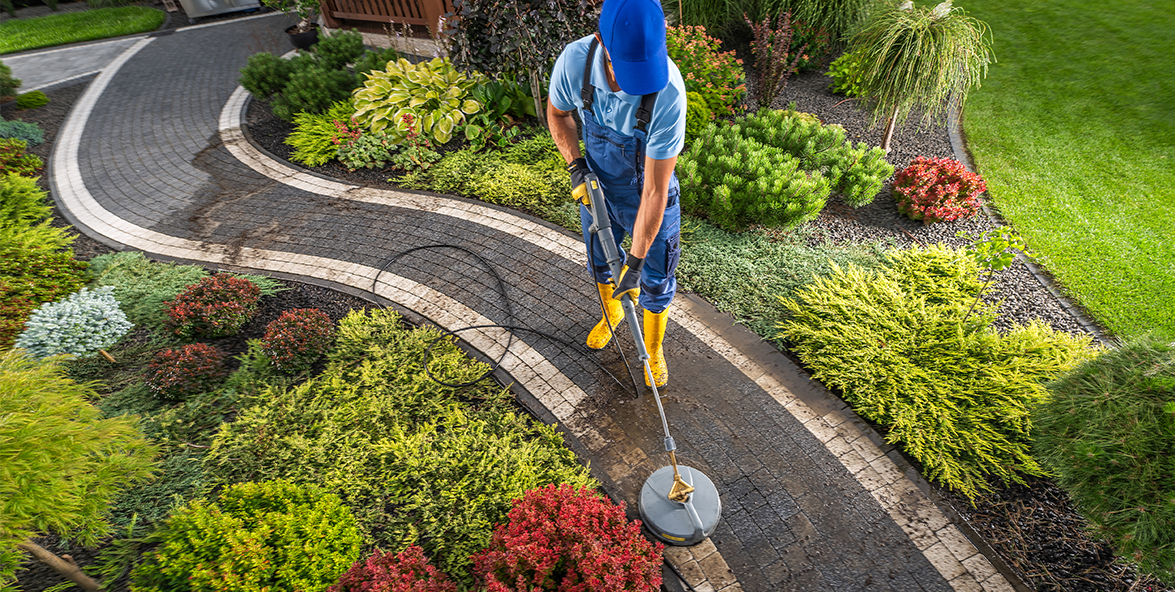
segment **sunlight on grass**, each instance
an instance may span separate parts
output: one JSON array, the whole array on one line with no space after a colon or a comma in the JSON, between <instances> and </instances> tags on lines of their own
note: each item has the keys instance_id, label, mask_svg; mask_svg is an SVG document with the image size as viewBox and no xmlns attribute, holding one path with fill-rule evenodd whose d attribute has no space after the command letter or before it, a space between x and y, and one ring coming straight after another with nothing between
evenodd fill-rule
<instances>
[{"instance_id":1,"label":"sunlight on grass","mask_svg":"<svg viewBox=\"0 0 1175 592\"><path fill-rule=\"evenodd\" d=\"M154 30L165 20L165 13L154 8L134 6L113 8L106 8L73 13L57 14L34 18L9 20L0 24L0 54L131 34Z\"/></svg>"},{"instance_id":2,"label":"sunlight on grass","mask_svg":"<svg viewBox=\"0 0 1175 592\"><path fill-rule=\"evenodd\" d=\"M1106 3L1089 0L1022 2L1010 0L975 0L966 6L972 15L989 23L994 34L997 59L982 87L971 94L964 117L968 143L998 209L1023 234L1070 295L1116 335L1133 336L1152 331L1165 338L1175 338L1175 101L1175 13L1143 0Z\"/></svg>"}]
</instances>

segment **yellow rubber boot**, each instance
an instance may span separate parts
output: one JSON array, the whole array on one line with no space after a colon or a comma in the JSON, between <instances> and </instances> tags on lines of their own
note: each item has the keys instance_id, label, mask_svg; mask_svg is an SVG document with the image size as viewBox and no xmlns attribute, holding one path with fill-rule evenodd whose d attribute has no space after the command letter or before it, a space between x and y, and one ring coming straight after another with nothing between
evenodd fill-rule
<instances>
[{"instance_id":1,"label":"yellow rubber boot","mask_svg":"<svg viewBox=\"0 0 1175 592\"><path fill-rule=\"evenodd\" d=\"M590 332L586 342L587 347L594 349L602 349L607 346L611 339L615 328L623 318L623 310L621 301L612 298L613 286L609 284L597 283L598 290L606 308L607 318L602 317L600 321ZM611 327L607 322L611 320Z\"/></svg>"},{"instance_id":2,"label":"yellow rubber boot","mask_svg":"<svg viewBox=\"0 0 1175 592\"><path fill-rule=\"evenodd\" d=\"M666 387L668 380L668 373L663 348L663 342L668 320L669 309L659 313L655 313L645 310L643 317L643 336L646 349L650 357L649 364L655 384L659 388ZM646 372L645 381L648 387L649 378Z\"/></svg>"}]
</instances>

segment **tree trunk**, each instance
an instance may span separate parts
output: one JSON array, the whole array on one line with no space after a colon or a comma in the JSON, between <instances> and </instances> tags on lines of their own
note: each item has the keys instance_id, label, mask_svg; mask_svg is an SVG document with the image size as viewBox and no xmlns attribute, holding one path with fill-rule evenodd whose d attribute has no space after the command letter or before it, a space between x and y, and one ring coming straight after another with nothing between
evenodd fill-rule
<instances>
[{"instance_id":1,"label":"tree trunk","mask_svg":"<svg viewBox=\"0 0 1175 592\"><path fill-rule=\"evenodd\" d=\"M887 122L885 130L880 148L888 154L890 151L893 137L896 125L896 118L898 114L898 109L896 106L893 112Z\"/></svg>"},{"instance_id":2,"label":"tree trunk","mask_svg":"<svg viewBox=\"0 0 1175 592\"><path fill-rule=\"evenodd\" d=\"M542 91L538 74L532 69L528 76L535 107L536 116L544 127L548 126L545 111L543 107L543 103L540 97Z\"/></svg>"},{"instance_id":3,"label":"tree trunk","mask_svg":"<svg viewBox=\"0 0 1175 592\"><path fill-rule=\"evenodd\" d=\"M19 547L30 553L38 560L48 565L55 570L72 581L79 587L87 592L97 592L99 588L99 583L87 576L71 558L61 558L29 540L19 543Z\"/></svg>"}]
</instances>

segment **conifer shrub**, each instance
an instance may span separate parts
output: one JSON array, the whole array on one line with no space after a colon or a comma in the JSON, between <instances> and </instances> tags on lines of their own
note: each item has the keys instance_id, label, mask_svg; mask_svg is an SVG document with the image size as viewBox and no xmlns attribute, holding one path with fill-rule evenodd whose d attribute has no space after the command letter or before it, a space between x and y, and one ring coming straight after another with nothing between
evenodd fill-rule
<instances>
[{"instance_id":1,"label":"conifer shrub","mask_svg":"<svg viewBox=\"0 0 1175 592\"><path fill-rule=\"evenodd\" d=\"M752 223L774 226L792 227L814 219L825 204L832 190L837 190L851 206L860 207L871 203L894 168L886 162L884 152L861 143L854 147L847 141L842 127L834 125L825 126L796 112L764 109L755 114L736 118L732 123L712 122L678 162L682 187L682 205L689 211L706 216L727 230L738 230Z\"/></svg>"},{"instance_id":2,"label":"conifer shrub","mask_svg":"<svg viewBox=\"0 0 1175 592\"><path fill-rule=\"evenodd\" d=\"M21 80L12 77L10 67L0 62L0 100L8 99L16 95L16 90L21 84ZM14 10L9 11L11 17L15 18ZM6 5L11 7L11 4Z\"/></svg>"},{"instance_id":3,"label":"conifer shrub","mask_svg":"<svg viewBox=\"0 0 1175 592\"><path fill-rule=\"evenodd\" d=\"M285 311L267 326L261 342L262 350L279 370L289 373L301 372L308 369L328 350L333 338L334 326L329 316L317 309L291 309Z\"/></svg>"},{"instance_id":4,"label":"conifer shrub","mask_svg":"<svg viewBox=\"0 0 1175 592\"><path fill-rule=\"evenodd\" d=\"M1049 384L1050 397L1032 411L1036 425L1034 450L1042 465L1052 473L1058 484L1070 493L1077 507L1099 535L1111 540L1116 553L1170 584L1175 582L1175 469L1171 463L1175 455L1175 345L1151 338L1137 340L1097 357Z\"/></svg>"},{"instance_id":5,"label":"conifer shrub","mask_svg":"<svg viewBox=\"0 0 1175 592\"><path fill-rule=\"evenodd\" d=\"M84 288L62 300L43 304L30 317L15 344L37 358L66 354L84 358L93 356L118 342L133 326L126 318L112 294L113 288L106 287L91 291Z\"/></svg>"},{"instance_id":6,"label":"conifer shrub","mask_svg":"<svg viewBox=\"0 0 1175 592\"><path fill-rule=\"evenodd\" d=\"M212 484L257 479L311 480L338 494L355 514L370 543L394 552L418 544L438 567L462 586L472 585L469 556L488 545L493 524L504 522L512 500L527 490L554 482L593 487L595 483L553 428L515 414L510 391L483 382L466 388L446 387L430 378L422 366L426 349L441 335L435 329L405 327L397 314L390 311L354 311L339 322L324 372L294 387L270 390L242 410L236 421L222 427L203 460ZM428 369L441 381L458 384L482 376L487 366L469 359L448 339L435 343L428 358Z\"/></svg>"},{"instance_id":7,"label":"conifer shrub","mask_svg":"<svg viewBox=\"0 0 1175 592\"><path fill-rule=\"evenodd\" d=\"M349 64L357 60L364 52L363 37L355 28L350 31L339 30L328 36L321 36L318 42L311 46L311 50L318 59L319 63L329 70L342 70Z\"/></svg>"},{"instance_id":8,"label":"conifer shrub","mask_svg":"<svg viewBox=\"0 0 1175 592\"><path fill-rule=\"evenodd\" d=\"M190 285L196 284L209 273L199 266L150 261L139 251L124 251L97 256L91 260L89 270L94 279L91 285L113 287L113 293L130 321L136 324L159 328L163 327L167 319L165 301L173 299Z\"/></svg>"},{"instance_id":9,"label":"conifer shrub","mask_svg":"<svg viewBox=\"0 0 1175 592\"><path fill-rule=\"evenodd\" d=\"M36 90L27 93L23 93L17 96L16 103L18 108L24 110L38 108L47 104L51 101L41 90Z\"/></svg>"},{"instance_id":10,"label":"conifer shrub","mask_svg":"<svg viewBox=\"0 0 1175 592\"><path fill-rule=\"evenodd\" d=\"M42 303L54 301L80 289L86 282L86 263L74 260L72 250L59 250L53 246L14 244L7 241L6 233L0 228L0 349L11 347L31 313Z\"/></svg>"},{"instance_id":11,"label":"conifer shrub","mask_svg":"<svg viewBox=\"0 0 1175 592\"><path fill-rule=\"evenodd\" d=\"M148 367L145 380L150 389L160 398L174 400L209 391L226 375L225 356L219 348L202 343L188 344L178 349L166 349L157 353Z\"/></svg>"},{"instance_id":12,"label":"conifer shrub","mask_svg":"<svg viewBox=\"0 0 1175 592\"><path fill-rule=\"evenodd\" d=\"M687 92L687 107L685 136L687 144L692 142L705 128L714 118L714 114L707 105L703 97L697 92Z\"/></svg>"},{"instance_id":13,"label":"conifer shrub","mask_svg":"<svg viewBox=\"0 0 1175 592\"><path fill-rule=\"evenodd\" d=\"M44 143L44 138L43 132L37 123L30 123L22 121L0 121L0 138L24 140L27 145L35 146Z\"/></svg>"},{"instance_id":14,"label":"conifer shrub","mask_svg":"<svg viewBox=\"0 0 1175 592\"><path fill-rule=\"evenodd\" d=\"M217 337L235 334L256 314L261 293L259 288L250 280L226 274L220 274L201 278L198 283L189 286L172 301L165 302L169 319L168 323L176 335L187 337L199 336L206 337Z\"/></svg>"},{"instance_id":15,"label":"conifer shrub","mask_svg":"<svg viewBox=\"0 0 1175 592\"><path fill-rule=\"evenodd\" d=\"M349 101L338 101L324 114L301 112L294 117L295 130L283 141L294 148L289 160L312 166L321 166L335 159L339 148L340 134L339 124L344 124L350 121L354 111Z\"/></svg>"},{"instance_id":16,"label":"conifer shrub","mask_svg":"<svg viewBox=\"0 0 1175 592\"><path fill-rule=\"evenodd\" d=\"M367 75L376 70L384 70L388 67L388 63L397 61L401 56L398 51L393 48L378 48L364 52L353 64L353 70L358 81L363 81L367 79Z\"/></svg>"},{"instance_id":17,"label":"conifer shrub","mask_svg":"<svg viewBox=\"0 0 1175 592\"><path fill-rule=\"evenodd\" d=\"M952 221L974 217L983 206L979 196L987 189L985 183L979 175L969 171L957 160L946 158L928 158L919 156L911 164L896 175L893 184L894 197L900 212L914 220L921 220L925 223Z\"/></svg>"},{"instance_id":18,"label":"conifer shrub","mask_svg":"<svg viewBox=\"0 0 1175 592\"><path fill-rule=\"evenodd\" d=\"M248 482L229 486L216 502L196 501L177 511L152 536L159 546L145 555L146 561L132 571L131 588L132 592L170 592L176 590L217 590L237 592L253 592L261 590L296 590L304 592L319 592L327 589L360 555L362 539L354 518L337 496L312 486L300 486L284 480L258 483Z\"/></svg>"},{"instance_id":19,"label":"conifer shrub","mask_svg":"<svg viewBox=\"0 0 1175 592\"><path fill-rule=\"evenodd\" d=\"M449 580L448 576L434 567L425 556L422 547L411 545L399 553L387 553L378 549L365 560L358 561L333 585L329 588L327 592L457 592L456 584Z\"/></svg>"},{"instance_id":20,"label":"conifer shrub","mask_svg":"<svg viewBox=\"0 0 1175 592\"><path fill-rule=\"evenodd\" d=\"M0 578L0 587L13 579L24 555L16 546L31 538L49 533L85 545L94 545L111 530L106 515L111 498L121 489L151 475L155 450L138 431L134 417L105 418L90 402L99 398L90 385L71 381L57 360L38 361L17 350L0 352L0 449Z\"/></svg>"},{"instance_id":21,"label":"conifer shrub","mask_svg":"<svg viewBox=\"0 0 1175 592\"><path fill-rule=\"evenodd\" d=\"M27 143L24 139L10 138L1 138L0 143L0 175L5 175L9 173L14 173L26 176L34 176L38 170L44 166L40 158L32 154L26 154Z\"/></svg>"},{"instance_id":22,"label":"conifer shrub","mask_svg":"<svg viewBox=\"0 0 1175 592\"><path fill-rule=\"evenodd\" d=\"M329 69L316 62L308 60L290 60L294 62L294 67L283 90L272 99L271 106L274 115L288 122L292 122L295 116L302 112L323 113L336 103L347 99L356 85L355 76L348 71L341 69Z\"/></svg>"},{"instance_id":23,"label":"conifer shrub","mask_svg":"<svg viewBox=\"0 0 1175 592\"><path fill-rule=\"evenodd\" d=\"M783 302L791 317L780 324L780 335L819 381L839 391L860 416L884 426L886 441L899 444L921 464L924 476L968 497L990 489L988 475L1007 481L1023 482L1020 474L1041 475L1044 471L1030 453L1032 428L1031 408L1049 397L1043 385L1093 355L1089 338L1055 332L1039 321L1002 332L991 326L996 317L993 307L981 305L969 316L968 311L980 286L978 264L964 254L940 246L892 253L888 268L873 273L849 266L817 280Z\"/></svg>"},{"instance_id":24,"label":"conifer shrub","mask_svg":"<svg viewBox=\"0 0 1175 592\"><path fill-rule=\"evenodd\" d=\"M256 98L267 100L279 93L284 89L293 70L293 61L284 59L271 53L261 52L249 57L246 65L240 72L239 83Z\"/></svg>"},{"instance_id":25,"label":"conifer shrub","mask_svg":"<svg viewBox=\"0 0 1175 592\"><path fill-rule=\"evenodd\" d=\"M38 187L35 179L24 177L14 173L9 173L0 177L0 226L21 226L34 224L45 220L51 215L52 209L47 193Z\"/></svg>"},{"instance_id":26,"label":"conifer shrub","mask_svg":"<svg viewBox=\"0 0 1175 592\"><path fill-rule=\"evenodd\" d=\"M515 590L582 590L586 592L604 592L610 590L656 591L661 587L662 543L651 543L642 536L639 522L628 522L622 506L615 505L588 489L550 485L526 492L523 498L515 501L508 515L509 522L496 527L489 547L474 557L474 572L490 592L509 592Z\"/></svg>"}]
</instances>

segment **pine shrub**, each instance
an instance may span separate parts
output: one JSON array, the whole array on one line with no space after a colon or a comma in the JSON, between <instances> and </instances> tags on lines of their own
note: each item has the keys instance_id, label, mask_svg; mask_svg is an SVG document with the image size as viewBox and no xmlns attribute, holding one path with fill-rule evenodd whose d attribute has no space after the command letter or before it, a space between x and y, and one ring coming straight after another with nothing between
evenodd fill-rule
<instances>
[{"instance_id":1,"label":"pine shrub","mask_svg":"<svg viewBox=\"0 0 1175 592\"><path fill-rule=\"evenodd\" d=\"M358 82L362 82L367 79L367 75L376 70L384 70L388 67L388 63L397 61L401 56L394 48L378 48L364 52L353 64L353 70L356 76Z\"/></svg>"},{"instance_id":2,"label":"pine shrub","mask_svg":"<svg viewBox=\"0 0 1175 592\"><path fill-rule=\"evenodd\" d=\"M1089 338L1059 333L1038 322L1001 332L991 327L996 315L991 307L982 305L968 317L967 312L981 286L977 264L963 253L940 247L894 252L888 269L869 273L854 267L836 268L830 276L815 281L784 302L791 317L780 324L780 335L820 382L839 390L860 416L884 426L888 443L900 443L908 454L921 463L924 476L968 497L990 489L988 475L1007 481L1023 482L1019 474L1039 475L1044 472L1030 453L1031 407L1048 398L1044 384L1092 355Z\"/></svg>"},{"instance_id":3,"label":"pine shrub","mask_svg":"<svg viewBox=\"0 0 1175 592\"><path fill-rule=\"evenodd\" d=\"M336 103L349 98L352 90L357 84L354 75L345 70L331 70L311 60L295 60L293 69L283 90L272 99L271 105L274 115L288 122L292 122L295 116L300 112L321 113L326 111Z\"/></svg>"},{"instance_id":4,"label":"pine shrub","mask_svg":"<svg viewBox=\"0 0 1175 592\"><path fill-rule=\"evenodd\" d=\"M899 211L914 220L921 220L925 223L952 221L974 217L982 206L980 196L986 189L985 183L979 175L969 171L958 161L947 158L928 158L920 156L894 177L893 190Z\"/></svg>"},{"instance_id":5,"label":"pine shrub","mask_svg":"<svg viewBox=\"0 0 1175 592\"><path fill-rule=\"evenodd\" d=\"M33 146L42 144L44 141L44 136L42 130L37 124L20 121L0 121L0 138L7 139L17 139L25 141L27 145Z\"/></svg>"},{"instance_id":6,"label":"pine shrub","mask_svg":"<svg viewBox=\"0 0 1175 592\"><path fill-rule=\"evenodd\" d=\"M334 326L329 316L317 309L291 309L284 312L267 326L261 342L262 350L279 370L289 373L297 373L308 369L328 350L333 338Z\"/></svg>"},{"instance_id":7,"label":"pine shrub","mask_svg":"<svg viewBox=\"0 0 1175 592\"><path fill-rule=\"evenodd\" d=\"M628 523L622 506L615 505L586 488L550 485L527 492L522 499L515 501L508 515L509 522L496 528L488 549L474 556L475 572L490 592L509 592L515 590L581 590L585 592L603 592L613 590L658 591L661 585L662 543L651 543L642 536L639 522Z\"/></svg>"},{"instance_id":8,"label":"pine shrub","mask_svg":"<svg viewBox=\"0 0 1175 592\"><path fill-rule=\"evenodd\" d=\"M1175 460L1175 343L1164 343L1156 339L1140 339L1105 353L1048 385L1052 396L1032 411L1036 424L1034 449L1040 462L1071 495L1077 507L1100 535L1110 540L1118 554L1169 583L1175 582Z\"/></svg>"},{"instance_id":9,"label":"pine shrub","mask_svg":"<svg viewBox=\"0 0 1175 592\"><path fill-rule=\"evenodd\" d=\"M319 63L328 70L342 70L349 64L356 61L364 52L364 48L362 35L355 28L350 31L339 30L328 36L321 36L318 42L312 46L311 50L317 58Z\"/></svg>"},{"instance_id":10,"label":"pine shrub","mask_svg":"<svg viewBox=\"0 0 1175 592\"><path fill-rule=\"evenodd\" d=\"M295 129L283 142L295 148L289 159L311 166L321 166L335 159L339 148L340 130L336 124L350 122L354 110L349 101L338 101L324 115L305 112L297 114L294 118Z\"/></svg>"},{"instance_id":11,"label":"pine shrub","mask_svg":"<svg viewBox=\"0 0 1175 592\"><path fill-rule=\"evenodd\" d=\"M21 81L12 77L10 67L0 62L0 100L2 100L16 96L16 90L21 85ZM15 18L14 10L10 10L10 15ZM8 4L9 8L12 5Z\"/></svg>"},{"instance_id":12,"label":"pine shrub","mask_svg":"<svg viewBox=\"0 0 1175 592\"><path fill-rule=\"evenodd\" d=\"M17 107L22 110L38 108L49 103L49 98L41 91L38 90L18 95L16 102Z\"/></svg>"},{"instance_id":13,"label":"pine shrub","mask_svg":"<svg viewBox=\"0 0 1175 592\"><path fill-rule=\"evenodd\" d=\"M14 173L26 176L34 176L38 170L44 166L40 158L35 155L25 153L28 144L24 139L8 138L0 139L0 175L5 175L9 173Z\"/></svg>"},{"instance_id":14,"label":"pine shrub","mask_svg":"<svg viewBox=\"0 0 1175 592\"><path fill-rule=\"evenodd\" d=\"M337 496L312 486L299 486L283 480L259 483L242 483L228 487L217 502L196 501L177 511L151 538L160 544L131 574L131 591L136 592L168 592L176 590L216 590L228 592L255 592L261 590L295 590L303 592L320 592L327 589L359 557L362 540L354 518Z\"/></svg>"},{"instance_id":15,"label":"pine shrub","mask_svg":"<svg viewBox=\"0 0 1175 592\"><path fill-rule=\"evenodd\" d=\"M126 318L112 294L114 288L106 287L91 291L84 288L63 300L44 304L32 314L26 323L26 327L15 343L16 347L23 348L36 358L66 354L84 358L93 356L118 342L133 326Z\"/></svg>"},{"instance_id":16,"label":"pine shrub","mask_svg":"<svg viewBox=\"0 0 1175 592\"><path fill-rule=\"evenodd\" d=\"M235 334L256 315L261 292L252 281L227 274L219 274L202 278L198 283L189 286L172 301L165 302L169 319L168 324L177 335L188 337L198 336L207 337L217 337Z\"/></svg>"},{"instance_id":17,"label":"pine shrub","mask_svg":"<svg viewBox=\"0 0 1175 592\"><path fill-rule=\"evenodd\" d=\"M292 60L286 60L273 54L264 52L255 54L249 57L246 65L240 72L239 83L256 98L264 100L269 100L284 89L294 68Z\"/></svg>"},{"instance_id":18,"label":"pine shrub","mask_svg":"<svg viewBox=\"0 0 1175 592\"><path fill-rule=\"evenodd\" d=\"M188 344L178 349L166 349L157 353L148 367L145 379L148 386L158 397L171 400L182 399L199 393L211 391L226 374L224 353L217 347L202 343Z\"/></svg>"},{"instance_id":19,"label":"pine shrub","mask_svg":"<svg viewBox=\"0 0 1175 592\"><path fill-rule=\"evenodd\" d=\"M99 398L91 386L68 379L62 366L55 360L37 361L16 350L0 352L0 456L4 460L0 472L0 584L12 580L24 554L16 546L31 538L49 533L93 546L110 531L106 516L110 499L125 486L150 476L155 449L137 431L134 417L105 418L90 402Z\"/></svg>"},{"instance_id":20,"label":"pine shrub","mask_svg":"<svg viewBox=\"0 0 1175 592\"><path fill-rule=\"evenodd\" d=\"M433 567L425 556L421 547L412 544L400 553L386 553L378 549L366 559L355 563L337 582L329 588L327 592L456 592L457 588L447 575Z\"/></svg>"},{"instance_id":21,"label":"pine shrub","mask_svg":"<svg viewBox=\"0 0 1175 592\"><path fill-rule=\"evenodd\" d=\"M504 522L511 501L529 489L551 483L596 484L553 428L515 414L510 391L484 383L460 389L436 383L422 368L425 351L441 333L433 329L404 327L399 316L390 311L354 311L340 322L323 373L293 388L271 389L220 430L203 462L213 483L230 483L245 479L311 480L342 497L373 544L395 552L414 544L420 545L436 566L464 587L472 584L469 556L487 546L494 524ZM442 340L434 345L427 361L433 377L449 383L469 381L483 375L487 367L466 357L450 340Z\"/></svg>"}]
</instances>

